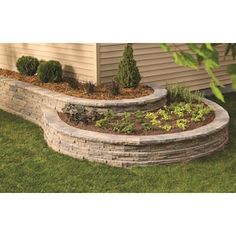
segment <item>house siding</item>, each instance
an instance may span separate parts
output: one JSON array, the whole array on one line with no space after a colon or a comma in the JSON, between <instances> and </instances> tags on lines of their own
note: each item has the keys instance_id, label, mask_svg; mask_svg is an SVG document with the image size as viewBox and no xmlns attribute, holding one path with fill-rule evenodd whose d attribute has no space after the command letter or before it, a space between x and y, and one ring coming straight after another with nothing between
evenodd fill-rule
<instances>
[{"instance_id":1,"label":"house siding","mask_svg":"<svg viewBox=\"0 0 236 236\"><path fill-rule=\"evenodd\" d=\"M5 69L16 70L16 62L19 57L23 55L30 55L45 60L57 60L61 62L64 72L64 77L73 77L80 81L90 81L99 84L111 82L117 72L118 64L122 57L123 51L126 44L88 43L89 44L75 43L0 43L0 67ZM176 65L173 61L170 54L165 52L161 49L159 44L153 43L133 43L134 55L142 77L142 83L147 83L156 82L160 85L165 85L168 83L179 83L189 87L194 90L209 88L209 77L203 69L194 70ZM233 61L229 55L224 61L224 47L220 45L219 50L222 67L216 70L216 76L221 80L223 84L230 84L230 79L226 72L226 66ZM186 44L176 44L179 49L187 50Z\"/></svg>"},{"instance_id":2,"label":"house siding","mask_svg":"<svg viewBox=\"0 0 236 236\"><path fill-rule=\"evenodd\" d=\"M142 77L142 82L145 83L157 82L161 85L164 85L174 83L179 83L189 87L193 90L209 88L209 77L203 68L196 70L191 69L182 67L175 64L172 59L170 53L163 52L159 44L146 43L144 44L138 43L133 44L134 54L134 58L135 58ZM105 83L110 82L115 75L116 75L119 62L121 60L125 44L100 44L99 58L100 64L100 82ZM226 66L233 61L229 55L224 61L224 46L219 46L220 59L222 66L215 71L216 76L221 80L223 84L230 84L230 79L226 71ZM187 46L184 44L177 44L177 47L182 50L187 50ZM174 48L174 45L171 45L172 49Z\"/></svg>"},{"instance_id":3,"label":"house siding","mask_svg":"<svg viewBox=\"0 0 236 236\"><path fill-rule=\"evenodd\" d=\"M72 77L77 79L81 81L91 81L95 83L97 79L96 66L95 55L96 57L96 44L64 43L0 43L0 67L5 69L16 70L16 62L19 57L23 55L35 56L40 60L58 60L62 65L64 72L64 77Z\"/></svg>"}]
</instances>

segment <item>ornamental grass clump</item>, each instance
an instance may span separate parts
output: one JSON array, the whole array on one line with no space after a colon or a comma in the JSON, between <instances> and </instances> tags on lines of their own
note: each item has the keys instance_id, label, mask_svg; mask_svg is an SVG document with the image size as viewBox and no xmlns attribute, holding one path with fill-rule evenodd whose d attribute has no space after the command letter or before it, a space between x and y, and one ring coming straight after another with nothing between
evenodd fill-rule
<instances>
[{"instance_id":1,"label":"ornamental grass clump","mask_svg":"<svg viewBox=\"0 0 236 236\"><path fill-rule=\"evenodd\" d=\"M37 71L38 65L39 67L39 62L37 58L29 56L23 56L19 58L18 59L16 63L17 70L22 74L24 75L31 76L35 75L35 74Z\"/></svg>"},{"instance_id":2,"label":"ornamental grass clump","mask_svg":"<svg viewBox=\"0 0 236 236\"><path fill-rule=\"evenodd\" d=\"M118 72L116 76L116 80L122 87L127 88L135 88L139 85L141 78L141 76L138 68L136 65L136 61L134 60L132 44L129 43L125 48L123 55L123 57L119 64L118 68Z\"/></svg>"},{"instance_id":3,"label":"ornamental grass clump","mask_svg":"<svg viewBox=\"0 0 236 236\"><path fill-rule=\"evenodd\" d=\"M200 103L204 97L203 93L199 91L190 92L192 91L188 88L177 84L173 85L168 85L166 86L167 92L168 101L171 102L182 102L190 103L195 102Z\"/></svg>"}]
</instances>

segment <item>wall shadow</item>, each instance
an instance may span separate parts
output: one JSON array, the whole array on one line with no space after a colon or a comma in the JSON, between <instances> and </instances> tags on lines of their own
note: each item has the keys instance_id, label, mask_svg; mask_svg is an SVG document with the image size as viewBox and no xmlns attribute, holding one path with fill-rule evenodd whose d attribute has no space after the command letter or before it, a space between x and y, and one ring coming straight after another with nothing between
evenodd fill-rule
<instances>
[{"instance_id":1,"label":"wall shadow","mask_svg":"<svg viewBox=\"0 0 236 236\"><path fill-rule=\"evenodd\" d=\"M78 89L80 85L79 77L76 73L74 69L71 65L64 65L63 68L63 81L64 81L68 82L70 86L74 89Z\"/></svg>"}]
</instances>

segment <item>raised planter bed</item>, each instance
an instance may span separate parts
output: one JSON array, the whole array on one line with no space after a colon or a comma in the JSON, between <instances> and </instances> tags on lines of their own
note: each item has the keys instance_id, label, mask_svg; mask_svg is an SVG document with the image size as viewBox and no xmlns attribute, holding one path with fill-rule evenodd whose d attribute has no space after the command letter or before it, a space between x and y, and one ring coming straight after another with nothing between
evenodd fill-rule
<instances>
[{"instance_id":1,"label":"raised planter bed","mask_svg":"<svg viewBox=\"0 0 236 236\"><path fill-rule=\"evenodd\" d=\"M228 140L228 127L229 117L227 112L217 104L206 99L203 101L215 111L215 119L209 124L193 130L170 134L137 136L127 135L116 135L78 129L68 125L61 120L56 112L48 109L44 109L44 125L45 139L49 145L56 151L81 159L81 158L106 163L115 166L124 166L124 167L140 165L165 164L186 161L205 156L224 147Z\"/></svg>"},{"instance_id":2,"label":"raised planter bed","mask_svg":"<svg viewBox=\"0 0 236 236\"><path fill-rule=\"evenodd\" d=\"M146 110L153 109L157 109L156 104L160 105L160 97L164 105L165 99L166 91L153 87L155 91L152 95L141 98L136 101L124 100L117 104L118 101L103 101L103 104L97 101L88 101L88 99L81 99L68 96L41 88L25 83L7 78L0 78L0 85L1 90L0 99L0 108L9 112L19 115L40 125L44 131L45 139L50 147L59 152L81 159L86 159L106 163L115 166L129 166L140 165L161 164L177 162L190 160L207 155L222 148L228 142L228 127L229 117L227 112L219 105L206 99L202 100L211 107L215 114L215 119L210 123L197 129L177 133L156 135L121 135L109 134L79 129L70 126L65 123L59 118L58 113L68 103L78 103L87 107L96 108L103 110L113 107L122 113L128 107L137 110L141 107ZM150 103L154 106L145 106ZM142 100L147 98L149 102Z\"/></svg>"},{"instance_id":3,"label":"raised planter bed","mask_svg":"<svg viewBox=\"0 0 236 236\"><path fill-rule=\"evenodd\" d=\"M19 111L21 109L26 109L28 115L28 112L32 112L32 116L36 116L39 111L38 109L45 106L56 110L60 112L64 106L68 103L75 104L79 104L84 106L88 109L96 109L100 112L104 112L111 108L114 112L122 113L128 111L133 111L137 110L148 111L157 109L164 105L166 101L166 90L160 88L154 84L150 85L154 91L151 95L133 99L111 100L98 100L82 98L74 97L70 96L60 93L56 92L20 81L15 80L8 78L0 78L0 85L2 93L1 95L3 100L5 101L5 105L11 107L16 105L13 103L17 103L16 111ZM41 117L33 117L33 119L38 119Z\"/></svg>"}]
</instances>

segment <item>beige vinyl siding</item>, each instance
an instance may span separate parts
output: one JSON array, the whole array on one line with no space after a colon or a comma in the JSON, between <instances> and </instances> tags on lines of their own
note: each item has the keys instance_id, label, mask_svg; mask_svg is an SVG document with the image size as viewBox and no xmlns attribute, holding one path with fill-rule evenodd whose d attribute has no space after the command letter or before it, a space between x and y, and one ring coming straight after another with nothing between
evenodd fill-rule
<instances>
[{"instance_id":1,"label":"beige vinyl siding","mask_svg":"<svg viewBox=\"0 0 236 236\"><path fill-rule=\"evenodd\" d=\"M0 45L0 67L5 69L16 70L16 66L15 65L18 58L23 55L28 55L37 57L40 60L58 60L62 64L64 72L64 77L73 77L81 81L91 81L95 83L97 79L96 67L95 62L96 64L96 44L64 43L2 43Z\"/></svg>"},{"instance_id":2,"label":"beige vinyl siding","mask_svg":"<svg viewBox=\"0 0 236 236\"><path fill-rule=\"evenodd\" d=\"M194 70L176 65L173 61L170 54L165 52L160 48L159 44L150 44L146 43L144 44L133 44L134 56L137 62L142 78L142 83L153 82L157 82L161 85L164 85L168 83L179 83L183 85L189 86L192 90L200 89L209 88L209 77L205 71L201 68L200 70ZM105 83L110 82L117 72L118 64L122 56L125 44L100 44L99 58L100 62L100 79L101 83ZM230 84L230 79L226 72L226 66L233 61L229 55L224 61L224 46L219 46L220 57L222 66L216 70L216 76L221 80L223 84ZM183 50L187 50L186 44L176 44L178 48Z\"/></svg>"}]
</instances>

